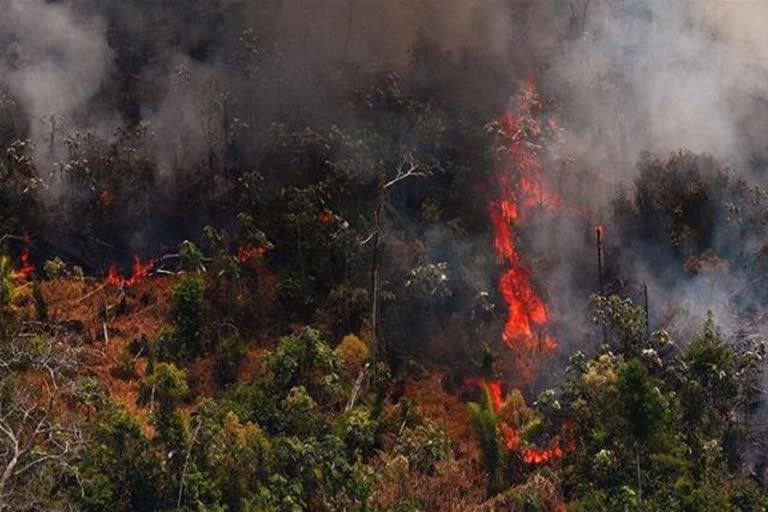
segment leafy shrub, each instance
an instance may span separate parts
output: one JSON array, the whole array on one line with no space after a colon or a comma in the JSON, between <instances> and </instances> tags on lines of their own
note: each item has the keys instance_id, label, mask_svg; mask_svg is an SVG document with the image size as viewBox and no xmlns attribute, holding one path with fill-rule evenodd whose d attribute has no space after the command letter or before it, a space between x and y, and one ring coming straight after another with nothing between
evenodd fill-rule
<instances>
[{"instance_id":1,"label":"leafy shrub","mask_svg":"<svg viewBox=\"0 0 768 512\"><path fill-rule=\"evenodd\" d=\"M185 446L189 435L186 424L176 410L180 400L186 397L189 390L187 382L186 373L172 364L166 363L159 363L156 367L154 373L143 380L140 392L140 398L143 403L154 402L156 408L153 414L152 421L156 428L161 439L171 447L179 449Z\"/></svg>"},{"instance_id":2,"label":"leafy shrub","mask_svg":"<svg viewBox=\"0 0 768 512\"><path fill-rule=\"evenodd\" d=\"M67 265L60 257L56 257L52 260L48 260L44 263L43 270L45 275L48 280L53 280L61 277L66 275L67 269Z\"/></svg>"},{"instance_id":3,"label":"leafy shrub","mask_svg":"<svg viewBox=\"0 0 768 512\"><path fill-rule=\"evenodd\" d=\"M356 407L348 412L342 417L337 430L341 438L344 439L353 460L370 455L374 445L374 438L377 428L377 422L372 419L370 410L364 407Z\"/></svg>"},{"instance_id":4,"label":"leafy shrub","mask_svg":"<svg viewBox=\"0 0 768 512\"><path fill-rule=\"evenodd\" d=\"M434 470L436 463L446 459L452 454L450 440L443 428L430 420L425 420L423 424L412 427L406 428L398 442L396 452L407 457L412 468L422 473L431 474Z\"/></svg>"},{"instance_id":5,"label":"leafy shrub","mask_svg":"<svg viewBox=\"0 0 768 512\"><path fill-rule=\"evenodd\" d=\"M124 350L122 350L118 358L118 364L116 369L116 373L119 378L128 379L135 378L136 376L135 361L129 346L126 346Z\"/></svg>"},{"instance_id":6,"label":"leafy shrub","mask_svg":"<svg viewBox=\"0 0 768 512\"><path fill-rule=\"evenodd\" d=\"M351 374L355 375L360 371L368 360L370 356L368 347L354 334L347 334L342 340L340 344L336 347L335 352L347 371Z\"/></svg>"},{"instance_id":7,"label":"leafy shrub","mask_svg":"<svg viewBox=\"0 0 768 512\"><path fill-rule=\"evenodd\" d=\"M204 294L205 288L203 280L197 276L185 278L172 289L171 308L172 321L177 335L186 340L187 346L196 348L200 336L205 308Z\"/></svg>"},{"instance_id":8,"label":"leafy shrub","mask_svg":"<svg viewBox=\"0 0 768 512\"><path fill-rule=\"evenodd\" d=\"M179 265L182 270L193 273L205 271L204 258L202 251L193 243L185 239L179 246Z\"/></svg>"},{"instance_id":9,"label":"leafy shrub","mask_svg":"<svg viewBox=\"0 0 768 512\"><path fill-rule=\"evenodd\" d=\"M244 356L245 352L242 342L238 336L229 336L221 339L217 344L214 356L214 369L217 382L221 385L229 384L235 381L237 377L237 371Z\"/></svg>"},{"instance_id":10,"label":"leafy shrub","mask_svg":"<svg viewBox=\"0 0 768 512\"><path fill-rule=\"evenodd\" d=\"M318 407L314 400L303 386L299 386L291 389L283 402L283 409L286 415L288 431L296 435L302 436L306 436L317 430L318 424L316 416Z\"/></svg>"},{"instance_id":11,"label":"leafy shrub","mask_svg":"<svg viewBox=\"0 0 768 512\"><path fill-rule=\"evenodd\" d=\"M497 418L492 403L490 392L487 386L483 386L483 394L482 401L478 403L472 402L468 405L470 420L479 442L484 464L488 477L488 494L493 495L503 486L502 482L504 458L502 447L497 428Z\"/></svg>"},{"instance_id":12,"label":"leafy shrub","mask_svg":"<svg viewBox=\"0 0 768 512\"><path fill-rule=\"evenodd\" d=\"M202 353L201 333L205 311L204 284L200 277L195 276L186 278L173 287L171 299L171 311L172 327L165 327L158 336L156 342L158 359L165 361L182 361L194 358Z\"/></svg>"},{"instance_id":13,"label":"leafy shrub","mask_svg":"<svg viewBox=\"0 0 768 512\"><path fill-rule=\"evenodd\" d=\"M336 287L332 290L324 304L331 323L336 329L350 331L358 331L361 325L363 316L369 307L370 303L367 290L360 288L355 288L345 283Z\"/></svg>"},{"instance_id":14,"label":"leafy shrub","mask_svg":"<svg viewBox=\"0 0 768 512\"><path fill-rule=\"evenodd\" d=\"M7 310L10 306L13 300L14 294L14 288L11 276L12 270L12 265L10 259L6 256L0 254L0 312Z\"/></svg>"},{"instance_id":15,"label":"leafy shrub","mask_svg":"<svg viewBox=\"0 0 768 512\"><path fill-rule=\"evenodd\" d=\"M266 366L273 378L273 383L279 395L284 396L290 389L302 384L318 402L327 402L339 399L339 372L341 365L336 355L322 338L317 330L308 328L301 334L282 337L277 347L266 359Z\"/></svg>"},{"instance_id":16,"label":"leafy shrub","mask_svg":"<svg viewBox=\"0 0 768 512\"><path fill-rule=\"evenodd\" d=\"M34 282L32 290L32 295L35 307L36 317L38 321L42 322L46 322L48 319L48 307L47 302L40 286L37 282Z\"/></svg>"}]
</instances>

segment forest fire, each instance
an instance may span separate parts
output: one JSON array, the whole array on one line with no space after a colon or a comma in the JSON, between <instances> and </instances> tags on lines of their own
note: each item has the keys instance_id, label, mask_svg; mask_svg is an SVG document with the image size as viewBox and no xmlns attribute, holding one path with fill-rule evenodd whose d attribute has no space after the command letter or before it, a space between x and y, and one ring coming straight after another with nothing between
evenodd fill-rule
<instances>
[{"instance_id":1,"label":"forest fire","mask_svg":"<svg viewBox=\"0 0 768 512\"><path fill-rule=\"evenodd\" d=\"M562 458L566 451L575 451L575 442L571 431L572 429L569 423L565 423L561 429L561 433L551 439L548 446L541 448L523 442L518 427L508 422L499 421L497 428L504 447L508 452L518 452L523 462L529 465L541 465L553 462ZM480 384L487 389L491 407L497 415L503 406L501 383L497 380L487 381ZM560 441L566 439L564 447Z\"/></svg>"},{"instance_id":2,"label":"forest fire","mask_svg":"<svg viewBox=\"0 0 768 512\"><path fill-rule=\"evenodd\" d=\"M267 247L260 245L240 245L237 249L237 259L240 264L245 265L257 260L264 256L267 251Z\"/></svg>"},{"instance_id":3,"label":"forest fire","mask_svg":"<svg viewBox=\"0 0 768 512\"><path fill-rule=\"evenodd\" d=\"M21 266L19 268L17 272L18 276L25 279L35 272L35 268L30 262L30 253L28 249L24 249L21 254L20 257Z\"/></svg>"},{"instance_id":4,"label":"forest fire","mask_svg":"<svg viewBox=\"0 0 768 512\"><path fill-rule=\"evenodd\" d=\"M149 274L153 268L154 264L154 260L150 259L146 263L142 263L138 256L134 256L134 263L133 263L131 276L127 278L121 275L118 270L116 264L114 264L108 269L107 278L109 284L119 287L130 287L141 283Z\"/></svg>"},{"instance_id":5,"label":"forest fire","mask_svg":"<svg viewBox=\"0 0 768 512\"><path fill-rule=\"evenodd\" d=\"M516 378L522 382L530 382L534 376L535 364L541 355L555 350L558 344L554 339L540 332L548 324L548 313L544 301L536 291L531 281L530 270L519 253L513 228L525 221L533 207L542 207L548 210L558 210L562 202L558 196L547 191L541 179L541 164L530 139L542 137L548 128L557 127L552 119L543 127L534 117L541 106L533 81L529 80L518 98L515 111L506 113L500 121L504 155L501 167L496 174L498 198L491 203L490 215L494 230L494 243L497 256L507 267L499 279L499 288L507 307L507 317L502 334L505 344L512 350L517 368Z\"/></svg>"}]
</instances>

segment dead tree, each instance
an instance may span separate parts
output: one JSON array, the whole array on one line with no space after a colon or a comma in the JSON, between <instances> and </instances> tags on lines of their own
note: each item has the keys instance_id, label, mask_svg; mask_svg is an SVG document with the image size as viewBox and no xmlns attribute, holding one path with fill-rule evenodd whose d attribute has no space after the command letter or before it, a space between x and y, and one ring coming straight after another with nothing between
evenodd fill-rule
<instances>
[{"instance_id":1,"label":"dead tree","mask_svg":"<svg viewBox=\"0 0 768 512\"><path fill-rule=\"evenodd\" d=\"M373 370L376 374L376 366L379 349L384 351L385 347L379 347L380 342L377 334L380 284L379 274L383 240L385 235L384 228L385 221L384 214L388 191L397 184L410 178L427 176L427 172L421 171L412 154L408 152L398 165L395 176L390 178L385 174L381 174L374 219L374 231L362 243L363 245L372 242L371 287L371 355L374 366Z\"/></svg>"},{"instance_id":2,"label":"dead tree","mask_svg":"<svg viewBox=\"0 0 768 512\"><path fill-rule=\"evenodd\" d=\"M8 341L0 354L0 384L4 392L4 398L0 402L0 511L25 509L31 507L41 499L46 475L53 471L61 473L67 471L84 445L83 436L76 423L65 422L57 417L56 412L67 390L62 384L76 364L77 352L66 343L34 336L14 338ZM44 376L41 383L38 379L28 380L28 371Z\"/></svg>"},{"instance_id":3,"label":"dead tree","mask_svg":"<svg viewBox=\"0 0 768 512\"><path fill-rule=\"evenodd\" d=\"M9 397L0 404L0 511L9 510L18 510L37 501L41 490L40 481L46 470L66 470L83 444L82 434L75 424L65 424L57 421L53 412L55 401L55 395L47 400L42 399L24 384L16 384Z\"/></svg>"}]
</instances>

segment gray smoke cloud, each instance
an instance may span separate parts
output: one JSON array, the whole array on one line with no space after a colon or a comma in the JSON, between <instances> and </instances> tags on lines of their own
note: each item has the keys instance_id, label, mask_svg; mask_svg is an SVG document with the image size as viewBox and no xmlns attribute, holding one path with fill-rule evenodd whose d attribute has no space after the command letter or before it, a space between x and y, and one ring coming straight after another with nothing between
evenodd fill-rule
<instances>
[{"instance_id":1,"label":"gray smoke cloud","mask_svg":"<svg viewBox=\"0 0 768 512\"><path fill-rule=\"evenodd\" d=\"M361 0L293 0L250 2L241 0L152 2L133 0L0 0L0 41L4 49L0 66L0 85L16 98L28 116L29 134L40 150L47 147L51 115L62 118L61 131L90 127L109 140L116 125L149 121L153 135L147 149L166 176L179 172L192 173L227 160L223 146L236 117L250 141L245 151L258 151L260 140L253 133L278 119L333 120L346 89L335 69L340 63L369 71L410 66L414 46L426 39L456 59L481 60L502 77L498 89L489 89L487 76L446 76L455 90L481 91L480 95L465 94L468 110L492 96L501 104L515 92L513 83L534 74L565 128L565 143L557 150L567 165L551 171L573 173L588 169L589 184L573 178L562 192L593 208L599 221L616 186L634 178L638 154L646 149L660 154L681 148L711 154L732 165L735 173L750 178L749 159L766 151L764 135L768 126L768 49L763 32L768 20L768 3L759 1L675 0L391 0L377 2ZM536 244L545 252L584 246L583 235L568 225L543 230ZM703 294L696 284L681 293L701 308L723 309L722 299L737 286L728 281L721 294ZM563 258L548 275L549 288L573 290L574 267ZM637 269L654 290L664 288L648 271ZM560 310L578 298L569 296Z\"/></svg>"},{"instance_id":2,"label":"gray smoke cloud","mask_svg":"<svg viewBox=\"0 0 768 512\"><path fill-rule=\"evenodd\" d=\"M760 22L768 17L768 6L765 2L683 1L650 0L642 2L583 2L589 9L583 25L583 35L567 46L547 75L564 86L575 123L570 151L598 166L610 167L608 174L630 168L640 151L668 151L682 148L710 154L739 165L745 164L752 152L765 149L760 134L764 128L766 88L766 44Z\"/></svg>"},{"instance_id":3,"label":"gray smoke cloud","mask_svg":"<svg viewBox=\"0 0 768 512\"><path fill-rule=\"evenodd\" d=\"M70 119L96 94L110 67L112 53L105 36L106 27L101 17L74 10L69 5L32 0L1 0L0 37L6 45L4 58L0 63L0 82L19 101L29 117L28 121L31 128L31 138L40 146L47 137L46 128L50 115Z\"/></svg>"}]
</instances>

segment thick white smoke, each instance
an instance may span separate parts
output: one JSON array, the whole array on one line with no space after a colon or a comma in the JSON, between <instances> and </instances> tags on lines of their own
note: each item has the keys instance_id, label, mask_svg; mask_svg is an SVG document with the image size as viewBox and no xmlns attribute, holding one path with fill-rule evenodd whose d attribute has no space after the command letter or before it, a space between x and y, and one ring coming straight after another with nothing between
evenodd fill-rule
<instances>
[{"instance_id":1,"label":"thick white smoke","mask_svg":"<svg viewBox=\"0 0 768 512\"><path fill-rule=\"evenodd\" d=\"M53 116L63 119L69 118L75 114L96 94L110 67L111 53L105 34L106 27L100 18L75 11L68 4L50 3L40 0L0 0L0 35L7 43L4 57L0 62L0 82L21 104L28 115L32 139L39 145L45 140L51 128L49 120Z\"/></svg>"}]
</instances>

